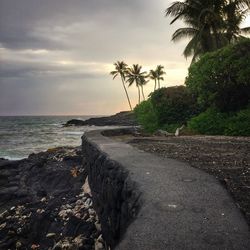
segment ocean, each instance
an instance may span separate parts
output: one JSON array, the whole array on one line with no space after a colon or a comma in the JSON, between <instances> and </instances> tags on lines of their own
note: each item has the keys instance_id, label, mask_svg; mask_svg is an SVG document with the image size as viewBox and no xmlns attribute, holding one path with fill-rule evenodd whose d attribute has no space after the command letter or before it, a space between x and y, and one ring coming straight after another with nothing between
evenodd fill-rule
<instances>
[{"instance_id":1,"label":"ocean","mask_svg":"<svg viewBox=\"0 0 250 250\"><path fill-rule=\"evenodd\" d=\"M15 116L2 116L0 119L0 158L3 158L15 160L25 158L30 154L45 151L49 148L52 148L60 146L77 146L81 145L81 136L87 131L100 128L100 127L91 126L71 127L62 127L69 119L80 119L85 120L91 117L89 116Z\"/></svg>"}]
</instances>

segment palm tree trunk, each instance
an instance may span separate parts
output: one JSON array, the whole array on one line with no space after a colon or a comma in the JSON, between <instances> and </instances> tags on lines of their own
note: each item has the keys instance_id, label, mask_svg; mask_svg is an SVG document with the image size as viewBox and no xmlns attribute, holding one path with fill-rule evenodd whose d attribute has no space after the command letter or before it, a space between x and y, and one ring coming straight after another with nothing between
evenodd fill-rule
<instances>
[{"instance_id":1,"label":"palm tree trunk","mask_svg":"<svg viewBox=\"0 0 250 250\"><path fill-rule=\"evenodd\" d=\"M158 78L158 88L160 88L160 80Z\"/></svg>"},{"instance_id":2,"label":"palm tree trunk","mask_svg":"<svg viewBox=\"0 0 250 250\"><path fill-rule=\"evenodd\" d=\"M128 94L124 81L123 77L121 78L122 80L123 86L126 94L129 105L130 107L131 112L132 110L132 108L130 100Z\"/></svg>"},{"instance_id":3,"label":"palm tree trunk","mask_svg":"<svg viewBox=\"0 0 250 250\"><path fill-rule=\"evenodd\" d=\"M212 27L215 39L216 47L216 49L219 49L221 45L220 37L219 37L217 29L214 25Z\"/></svg>"},{"instance_id":4,"label":"palm tree trunk","mask_svg":"<svg viewBox=\"0 0 250 250\"><path fill-rule=\"evenodd\" d=\"M140 104L140 90L139 86L137 86L138 90L138 104Z\"/></svg>"},{"instance_id":5,"label":"palm tree trunk","mask_svg":"<svg viewBox=\"0 0 250 250\"><path fill-rule=\"evenodd\" d=\"M144 102L145 101L145 97L143 87L141 84L141 89Z\"/></svg>"},{"instance_id":6,"label":"palm tree trunk","mask_svg":"<svg viewBox=\"0 0 250 250\"><path fill-rule=\"evenodd\" d=\"M156 90L157 82L155 78L154 92Z\"/></svg>"}]
</instances>

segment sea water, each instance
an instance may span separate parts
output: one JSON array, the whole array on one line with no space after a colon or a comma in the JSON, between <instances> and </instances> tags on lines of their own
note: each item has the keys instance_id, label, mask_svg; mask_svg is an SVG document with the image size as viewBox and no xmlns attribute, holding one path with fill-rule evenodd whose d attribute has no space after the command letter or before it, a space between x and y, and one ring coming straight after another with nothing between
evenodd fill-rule
<instances>
[{"instance_id":1,"label":"sea water","mask_svg":"<svg viewBox=\"0 0 250 250\"><path fill-rule=\"evenodd\" d=\"M21 159L26 157L30 154L45 151L49 148L52 148L60 146L80 146L81 142L81 136L87 131L98 128L94 126L66 127L62 126L70 119L80 119L85 120L91 117L87 116L83 116L79 117L73 116L6 116L4 117L0 117L0 158L13 159Z\"/></svg>"}]
</instances>

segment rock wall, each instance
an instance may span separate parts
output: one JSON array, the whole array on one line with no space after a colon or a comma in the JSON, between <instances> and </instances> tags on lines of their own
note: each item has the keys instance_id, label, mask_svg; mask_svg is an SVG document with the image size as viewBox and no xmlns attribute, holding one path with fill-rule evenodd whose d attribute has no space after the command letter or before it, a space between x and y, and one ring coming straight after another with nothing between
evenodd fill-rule
<instances>
[{"instance_id":1,"label":"rock wall","mask_svg":"<svg viewBox=\"0 0 250 250\"><path fill-rule=\"evenodd\" d=\"M89 184L93 198L94 207L99 217L101 223L103 238L112 250L122 237L128 226L136 216L141 206L142 201L141 198L141 193L136 183L132 181L128 170L117 162L110 159L108 155L101 151L98 146L84 135L82 139L83 163L87 171Z\"/></svg>"}]
</instances>

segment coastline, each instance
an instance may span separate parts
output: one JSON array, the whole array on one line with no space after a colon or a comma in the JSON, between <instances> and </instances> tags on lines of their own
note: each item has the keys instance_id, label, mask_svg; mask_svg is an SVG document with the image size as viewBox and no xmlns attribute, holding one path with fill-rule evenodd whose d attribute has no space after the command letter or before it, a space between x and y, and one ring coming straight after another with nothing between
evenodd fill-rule
<instances>
[{"instance_id":1,"label":"coastline","mask_svg":"<svg viewBox=\"0 0 250 250\"><path fill-rule=\"evenodd\" d=\"M19 161L11 161L0 159L0 185L5 188L0 190L0 248L3 249L13 248L26 249L21 247L35 247L31 249L39 249L38 246L43 249L62 249L63 246L68 246L74 249L105 249L105 243L102 237L101 224L97 215L92 205L92 199L89 192L83 192L83 187L86 183L87 172L82 161L83 156L80 147L59 147L35 154L31 154L29 157ZM192 136L169 137L161 136L148 137L136 130L134 134L130 129L121 129L119 130L110 130L102 134L130 144L144 151L156 154L162 157L174 158L189 162L192 167L192 162L199 164L195 160L194 153L199 154L203 157L202 150L198 151L196 147L188 147L188 151L184 148L192 142ZM228 179L217 177L226 187L230 191L228 184L231 180L230 174ZM209 138L216 141L220 144L222 137L216 137L200 136L200 140ZM231 193L236 203L242 193ZM246 210L245 215L249 224L248 210ZM228 138L229 142L233 142L235 138ZM226 163L226 157L220 159ZM212 158L216 156L216 151L211 156ZM249 161L245 162L247 168ZM246 142L249 142L249 138L246 138ZM204 141L198 145L204 145ZM243 159L241 164L245 165ZM190 154L190 159L186 156ZM204 161L199 161L204 165Z\"/></svg>"},{"instance_id":2,"label":"coastline","mask_svg":"<svg viewBox=\"0 0 250 250\"><path fill-rule=\"evenodd\" d=\"M82 164L82 155L79 147L62 147L52 149L36 154L32 154L27 158L20 161L16 161L0 160L0 181L1 185L0 198L0 206L1 210L0 219L0 249L35 249L63 249L63 247L70 247L67 249L75 249L82 247L81 249L93 249L98 246L98 249L103 249L104 245L101 233L101 226L97 215L93 208L91 195L83 190L83 186L86 180L86 173Z\"/></svg>"},{"instance_id":3,"label":"coastline","mask_svg":"<svg viewBox=\"0 0 250 250\"><path fill-rule=\"evenodd\" d=\"M69 247L66 249L104 249L105 243L102 237L100 221L94 209L91 194L82 189L86 184L86 179L87 175L85 167L82 163L82 152L80 147L63 146L49 149L36 153L32 153L28 157L20 159L12 159L0 158L0 184L1 188L0 193L0 249L24 249L28 248L37 249L65 249L62 247ZM134 119L129 112L121 112L113 116L109 117L90 118L86 121L87 125L107 126L107 120L111 128L115 128L117 124L125 126L131 124L135 124ZM79 134L79 132L73 132Z\"/></svg>"}]
</instances>

